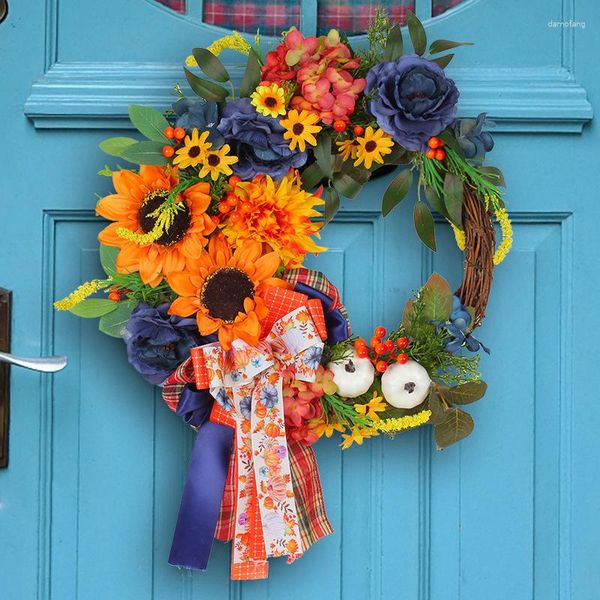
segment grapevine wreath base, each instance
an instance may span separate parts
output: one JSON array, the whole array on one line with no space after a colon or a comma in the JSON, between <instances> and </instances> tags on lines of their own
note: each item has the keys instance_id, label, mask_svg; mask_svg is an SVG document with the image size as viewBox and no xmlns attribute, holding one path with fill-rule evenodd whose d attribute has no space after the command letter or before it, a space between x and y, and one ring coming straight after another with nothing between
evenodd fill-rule
<instances>
[{"instance_id":1,"label":"grapevine wreath base","mask_svg":"<svg viewBox=\"0 0 600 600\"><path fill-rule=\"evenodd\" d=\"M274 48L264 51L258 34L252 44L236 32L192 52L184 70L192 96L176 85L177 99L165 113L145 106L130 106L131 123L145 139L118 137L102 141L102 150L139 168L106 167L99 173L111 177L115 192L99 199L96 211L110 222L99 234L101 263L107 277L88 281L54 306L82 317L98 317L101 332L124 339L130 364L150 382L162 386L165 403L197 432L170 556L172 565L205 570L214 538L232 541L232 579L266 578L269 557L287 556L290 563L330 532L312 443L339 433L344 450L381 434L393 435L426 424L433 424L435 442L440 450L470 434L474 421L462 407L483 397L486 387L479 374L479 350L489 351L473 334L484 318L494 270L510 249L512 233L499 186L505 185L500 170L482 164L493 143L484 114L474 119L457 119L458 88L443 72L460 42L437 40L428 45L424 28L411 12L408 16L408 38L380 11L367 33L367 46L356 50L335 29L325 36L306 36L292 27ZM457 292L437 273L407 302L401 323L390 333L378 326L369 341L354 336L337 288L321 273L302 266L305 255L325 252L317 238L339 208L340 196L355 197L372 176L399 169L382 197L382 214L387 216L416 183L415 230L422 242L435 251L434 210L449 223L464 257L464 278ZM220 57L223 52L242 54L247 66L237 92ZM496 247L494 221L499 222L502 239Z\"/></svg>"}]
</instances>

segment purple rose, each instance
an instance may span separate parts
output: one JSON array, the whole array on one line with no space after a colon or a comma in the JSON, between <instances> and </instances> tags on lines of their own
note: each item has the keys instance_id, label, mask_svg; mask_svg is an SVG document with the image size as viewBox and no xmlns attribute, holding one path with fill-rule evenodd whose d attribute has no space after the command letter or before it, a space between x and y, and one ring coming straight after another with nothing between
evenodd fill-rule
<instances>
[{"instance_id":1,"label":"purple rose","mask_svg":"<svg viewBox=\"0 0 600 600\"><path fill-rule=\"evenodd\" d=\"M133 311L126 325L123 336L127 347L128 360L133 367L149 382L157 385L162 383L182 361L188 358L190 348L201 344L203 340L198 331L195 319L175 316L167 314L169 304L164 304L155 308L141 302Z\"/></svg>"},{"instance_id":2,"label":"purple rose","mask_svg":"<svg viewBox=\"0 0 600 600\"><path fill-rule=\"evenodd\" d=\"M223 110L222 117L218 129L232 149L232 153L239 157L239 162L231 166L235 174L244 180L249 180L258 174L268 174L274 179L280 179L287 175L290 168L298 168L304 165L307 159L306 153L290 150L288 141L283 138L284 129L276 119L258 114L248 98L242 98L228 103Z\"/></svg>"},{"instance_id":3,"label":"purple rose","mask_svg":"<svg viewBox=\"0 0 600 600\"><path fill-rule=\"evenodd\" d=\"M368 105L369 110L376 119L379 126L397 142L408 150L424 151L429 138L438 134L455 121L459 93L453 81L447 78L444 72L437 64L415 55L406 55L393 62L380 63L371 68L367 74L367 83L365 94L373 98Z\"/></svg>"}]
</instances>

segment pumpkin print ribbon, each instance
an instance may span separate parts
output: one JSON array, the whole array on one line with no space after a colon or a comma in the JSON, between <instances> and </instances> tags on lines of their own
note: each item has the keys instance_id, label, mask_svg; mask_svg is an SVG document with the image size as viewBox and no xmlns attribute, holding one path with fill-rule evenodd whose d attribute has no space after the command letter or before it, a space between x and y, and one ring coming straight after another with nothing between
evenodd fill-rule
<instances>
[{"instance_id":1,"label":"pumpkin print ribbon","mask_svg":"<svg viewBox=\"0 0 600 600\"><path fill-rule=\"evenodd\" d=\"M197 388L210 390L218 405L217 412L228 412L235 422L235 446L237 454L237 486L232 565L232 579L255 579L268 577L267 558L286 555L292 560L303 553L286 440L282 389L284 376L306 381L314 381L323 349L322 310L320 304L313 304L302 294L285 290L275 290L271 299L272 312L281 313L284 306L298 306L275 320L264 340L254 347L239 339L234 340L228 352L215 342L191 350Z\"/></svg>"}]
</instances>

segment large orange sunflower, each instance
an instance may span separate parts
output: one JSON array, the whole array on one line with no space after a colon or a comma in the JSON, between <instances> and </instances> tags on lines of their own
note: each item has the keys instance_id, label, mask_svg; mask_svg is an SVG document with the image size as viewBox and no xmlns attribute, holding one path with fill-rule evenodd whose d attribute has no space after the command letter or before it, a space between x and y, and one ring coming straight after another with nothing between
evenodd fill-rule
<instances>
[{"instance_id":1,"label":"large orange sunflower","mask_svg":"<svg viewBox=\"0 0 600 600\"><path fill-rule=\"evenodd\" d=\"M172 222L156 240L144 243L143 235L153 231L157 218L153 213L160 207L178 181L176 169L153 166L141 166L139 174L126 170L121 170L113 173L113 182L116 192L100 199L95 210L98 214L114 222L101 231L98 237L102 244L120 248L116 265L118 271L123 273L139 271L142 281L155 288L168 274L182 270L201 255L209 234L217 227L206 212L210 202L210 185L204 182L196 184L184 190L179 197L178 211L174 213Z\"/></svg>"},{"instance_id":2,"label":"large orange sunflower","mask_svg":"<svg viewBox=\"0 0 600 600\"><path fill-rule=\"evenodd\" d=\"M263 254L261 242L248 242L233 252L223 235L215 235L210 240L207 250L184 272L171 274L168 278L169 284L179 296L172 304L169 310L171 314L187 317L196 314L198 329L203 336L218 332L219 342L225 350L230 349L232 340L240 338L252 345L258 344L261 331L261 322L269 313L261 295L267 285L286 286L281 279L273 277L281 262L276 252Z\"/></svg>"}]
</instances>

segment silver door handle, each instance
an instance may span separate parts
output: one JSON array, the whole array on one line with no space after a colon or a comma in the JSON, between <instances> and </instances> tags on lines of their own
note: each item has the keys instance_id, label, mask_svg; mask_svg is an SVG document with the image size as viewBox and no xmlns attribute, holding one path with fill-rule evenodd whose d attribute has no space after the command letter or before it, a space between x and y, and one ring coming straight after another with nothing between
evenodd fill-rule
<instances>
[{"instance_id":1,"label":"silver door handle","mask_svg":"<svg viewBox=\"0 0 600 600\"><path fill-rule=\"evenodd\" d=\"M62 370L67 364L67 356L60 356L41 358L27 358L15 356L11 354L3 352L0 352L0 362L4 362L13 365L18 366L37 371L44 372L56 372Z\"/></svg>"}]
</instances>

